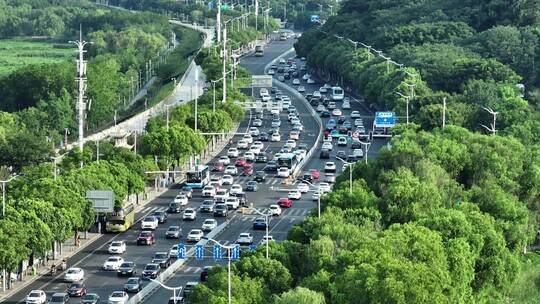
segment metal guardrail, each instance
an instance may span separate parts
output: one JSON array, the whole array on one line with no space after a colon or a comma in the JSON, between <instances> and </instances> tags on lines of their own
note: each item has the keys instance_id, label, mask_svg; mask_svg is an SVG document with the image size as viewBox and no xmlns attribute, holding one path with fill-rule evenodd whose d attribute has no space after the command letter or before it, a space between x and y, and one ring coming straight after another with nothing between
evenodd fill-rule
<instances>
[{"instance_id":1,"label":"metal guardrail","mask_svg":"<svg viewBox=\"0 0 540 304\"><path fill-rule=\"evenodd\" d=\"M317 149L321 142L323 133L323 125L322 120L303 95L298 92L293 88L274 79L274 84L279 87L283 88L287 88L292 91L292 95L293 94L304 103L314 118L319 126L319 133L313 149L310 149L306 155L299 164L294 171L292 175L294 180L300 172L311 158ZM290 54L294 52L294 48L292 48L287 51L270 62L265 66L264 70L266 74L266 72L272 64L274 64L279 61L279 59L289 56Z\"/></svg>"}]
</instances>

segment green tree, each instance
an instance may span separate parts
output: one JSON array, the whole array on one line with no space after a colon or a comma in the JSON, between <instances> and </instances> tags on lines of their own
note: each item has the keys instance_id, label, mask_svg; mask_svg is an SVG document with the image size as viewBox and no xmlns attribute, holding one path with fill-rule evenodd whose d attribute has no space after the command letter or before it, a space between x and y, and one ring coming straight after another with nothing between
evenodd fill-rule
<instances>
[{"instance_id":1,"label":"green tree","mask_svg":"<svg viewBox=\"0 0 540 304\"><path fill-rule=\"evenodd\" d=\"M323 295L315 291L302 287L298 287L294 289L286 292L275 298L274 304L322 304L326 303Z\"/></svg>"}]
</instances>

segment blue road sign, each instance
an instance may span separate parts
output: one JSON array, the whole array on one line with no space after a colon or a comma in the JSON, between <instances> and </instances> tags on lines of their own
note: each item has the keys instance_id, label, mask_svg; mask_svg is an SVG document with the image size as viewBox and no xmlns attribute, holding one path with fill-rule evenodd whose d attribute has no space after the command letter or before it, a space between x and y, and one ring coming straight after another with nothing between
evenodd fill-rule
<instances>
[{"instance_id":1,"label":"blue road sign","mask_svg":"<svg viewBox=\"0 0 540 304\"><path fill-rule=\"evenodd\" d=\"M216 261L221 259L222 257L222 249L220 245L215 244L213 248L213 256Z\"/></svg>"},{"instance_id":2,"label":"blue road sign","mask_svg":"<svg viewBox=\"0 0 540 304\"><path fill-rule=\"evenodd\" d=\"M311 15L310 17L310 21L314 23L320 23L320 16L318 15Z\"/></svg>"},{"instance_id":3,"label":"blue road sign","mask_svg":"<svg viewBox=\"0 0 540 304\"><path fill-rule=\"evenodd\" d=\"M196 259L199 260L203 260L204 258L204 249L203 245L196 245Z\"/></svg>"},{"instance_id":4,"label":"blue road sign","mask_svg":"<svg viewBox=\"0 0 540 304\"><path fill-rule=\"evenodd\" d=\"M375 127L382 127L387 128L395 126L396 122L396 117L395 112L376 112L375 115Z\"/></svg>"},{"instance_id":5,"label":"blue road sign","mask_svg":"<svg viewBox=\"0 0 540 304\"><path fill-rule=\"evenodd\" d=\"M250 251L255 251L257 248L257 246L255 245L250 245L249 248Z\"/></svg>"},{"instance_id":6,"label":"blue road sign","mask_svg":"<svg viewBox=\"0 0 540 304\"><path fill-rule=\"evenodd\" d=\"M185 247L184 243L179 243L178 246L178 253L177 255L179 259L185 259Z\"/></svg>"},{"instance_id":7,"label":"blue road sign","mask_svg":"<svg viewBox=\"0 0 540 304\"><path fill-rule=\"evenodd\" d=\"M235 244L233 248L232 247L231 258L232 260L236 260L240 258L240 245L236 244Z\"/></svg>"},{"instance_id":8,"label":"blue road sign","mask_svg":"<svg viewBox=\"0 0 540 304\"><path fill-rule=\"evenodd\" d=\"M211 0L208 4L208 8L211 9L215 8L214 7L214 2L212 1Z\"/></svg>"}]
</instances>

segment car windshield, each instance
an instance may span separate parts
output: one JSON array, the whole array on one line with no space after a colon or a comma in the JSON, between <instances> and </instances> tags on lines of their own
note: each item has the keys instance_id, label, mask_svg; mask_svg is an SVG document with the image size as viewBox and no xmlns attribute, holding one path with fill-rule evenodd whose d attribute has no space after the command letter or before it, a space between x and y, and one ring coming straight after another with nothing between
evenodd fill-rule
<instances>
[{"instance_id":1,"label":"car windshield","mask_svg":"<svg viewBox=\"0 0 540 304\"><path fill-rule=\"evenodd\" d=\"M147 217L143 220L148 222L152 221L151 222L155 221L155 218L153 217Z\"/></svg>"},{"instance_id":2,"label":"car windshield","mask_svg":"<svg viewBox=\"0 0 540 304\"><path fill-rule=\"evenodd\" d=\"M143 232L139 235L142 237L147 237L151 236L151 232Z\"/></svg>"},{"instance_id":3,"label":"car windshield","mask_svg":"<svg viewBox=\"0 0 540 304\"><path fill-rule=\"evenodd\" d=\"M138 278L131 278L129 279L128 279L127 283L130 284L137 284L138 282Z\"/></svg>"},{"instance_id":4,"label":"car windshield","mask_svg":"<svg viewBox=\"0 0 540 304\"><path fill-rule=\"evenodd\" d=\"M97 299L98 296L94 294L89 294L85 295L82 299L83 300L93 300Z\"/></svg>"},{"instance_id":5,"label":"car windshield","mask_svg":"<svg viewBox=\"0 0 540 304\"><path fill-rule=\"evenodd\" d=\"M82 286L82 284L80 283L74 283L69 287L73 289L81 288Z\"/></svg>"},{"instance_id":6,"label":"car windshield","mask_svg":"<svg viewBox=\"0 0 540 304\"><path fill-rule=\"evenodd\" d=\"M167 258L167 254L163 253L158 253L160 254L155 254L155 258L158 259L165 259Z\"/></svg>"},{"instance_id":7,"label":"car windshield","mask_svg":"<svg viewBox=\"0 0 540 304\"><path fill-rule=\"evenodd\" d=\"M122 243L120 242L114 241L116 242L112 242L111 245L113 247L118 247L122 245Z\"/></svg>"},{"instance_id":8,"label":"car windshield","mask_svg":"<svg viewBox=\"0 0 540 304\"><path fill-rule=\"evenodd\" d=\"M146 265L145 270L157 270L159 266L157 265L153 265L153 264L151 265Z\"/></svg>"},{"instance_id":9,"label":"car windshield","mask_svg":"<svg viewBox=\"0 0 540 304\"><path fill-rule=\"evenodd\" d=\"M108 260L110 262L116 262L120 260L120 258L116 257L109 257Z\"/></svg>"},{"instance_id":10,"label":"car windshield","mask_svg":"<svg viewBox=\"0 0 540 304\"><path fill-rule=\"evenodd\" d=\"M120 297L120 298L124 296L124 293L122 292L113 292L111 295L111 297Z\"/></svg>"},{"instance_id":11,"label":"car windshield","mask_svg":"<svg viewBox=\"0 0 540 304\"><path fill-rule=\"evenodd\" d=\"M76 269L71 269L66 273L71 274L77 274L79 271Z\"/></svg>"},{"instance_id":12,"label":"car windshield","mask_svg":"<svg viewBox=\"0 0 540 304\"><path fill-rule=\"evenodd\" d=\"M133 263L131 262L125 262L121 264L121 267L127 268L128 267L132 267Z\"/></svg>"},{"instance_id":13,"label":"car windshield","mask_svg":"<svg viewBox=\"0 0 540 304\"><path fill-rule=\"evenodd\" d=\"M214 220L210 219L206 219L204 222L204 224L213 224L214 222Z\"/></svg>"},{"instance_id":14,"label":"car windshield","mask_svg":"<svg viewBox=\"0 0 540 304\"><path fill-rule=\"evenodd\" d=\"M33 298L36 297L40 297L41 294L38 292L31 292L29 295L29 297Z\"/></svg>"},{"instance_id":15,"label":"car windshield","mask_svg":"<svg viewBox=\"0 0 540 304\"><path fill-rule=\"evenodd\" d=\"M62 296L52 296L50 300L50 302L64 302L65 298Z\"/></svg>"}]
</instances>

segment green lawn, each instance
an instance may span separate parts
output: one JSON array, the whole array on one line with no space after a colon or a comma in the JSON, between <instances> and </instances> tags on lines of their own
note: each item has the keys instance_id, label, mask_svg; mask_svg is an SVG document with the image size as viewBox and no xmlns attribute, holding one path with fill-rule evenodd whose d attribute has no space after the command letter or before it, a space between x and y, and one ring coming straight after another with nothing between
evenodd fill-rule
<instances>
[{"instance_id":1,"label":"green lawn","mask_svg":"<svg viewBox=\"0 0 540 304\"><path fill-rule=\"evenodd\" d=\"M21 38L16 38L12 39L6 39L0 40L0 76L8 74L14 70L25 65L43 63L50 63L59 62L75 58L76 53L76 49L74 46L67 43L59 43L41 39Z\"/></svg>"}]
</instances>

